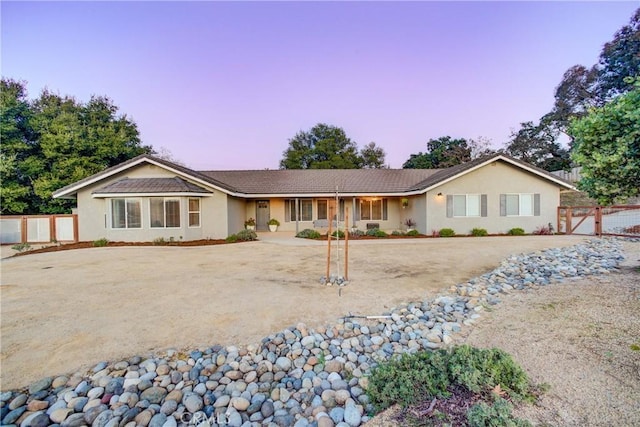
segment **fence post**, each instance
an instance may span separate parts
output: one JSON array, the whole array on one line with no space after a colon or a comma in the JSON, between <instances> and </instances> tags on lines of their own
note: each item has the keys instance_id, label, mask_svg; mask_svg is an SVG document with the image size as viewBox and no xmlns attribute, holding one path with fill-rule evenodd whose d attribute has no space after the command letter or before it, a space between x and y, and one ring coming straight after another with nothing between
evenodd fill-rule
<instances>
[{"instance_id":1,"label":"fence post","mask_svg":"<svg viewBox=\"0 0 640 427\"><path fill-rule=\"evenodd\" d=\"M572 223L571 225L572 219L572 209L571 207L567 207L566 216L566 234L568 235L572 234Z\"/></svg>"},{"instance_id":2,"label":"fence post","mask_svg":"<svg viewBox=\"0 0 640 427\"><path fill-rule=\"evenodd\" d=\"M49 217L50 227L50 233L49 240L50 242L57 241L56 222L56 215L52 215Z\"/></svg>"},{"instance_id":3,"label":"fence post","mask_svg":"<svg viewBox=\"0 0 640 427\"><path fill-rule=\"evenodd\" d=\"M77 213L72 215L73 219L73 226L74 242L78 242L79 240L79 232L78 221L78 217Z\"/></svg>"},{"instance_id":4,"label":"fence post","mask_svg":"<svg viewBox=\"0 0 640 427\"><path fill-rule=\"evenodd\" d=\"M598 237L602 235L602 208L598 205L595 209L595 214L594 218L595 222L595 233Z\"/></svg>"},{"instance_id":5,"label":"fence post","mask_svg":"<svg viewBox=\"0 0 640 427\"><path fill-rule=\"evenodd\" d=\"M21 243L27 243L27 218L26 216L22 216L21 219Z\"/></svg>"},{"instance_id":6,"label":"fence post","mask_svg":"<svg viewBox=\"0 0 640 427\"><path fill-rule=\"evenodd\" d=\"M559 234L562 230L561 229L561 210L563 209L562 207L558 207L557 210L557 227L556 229Z\"/></svg>"}]
</instances>

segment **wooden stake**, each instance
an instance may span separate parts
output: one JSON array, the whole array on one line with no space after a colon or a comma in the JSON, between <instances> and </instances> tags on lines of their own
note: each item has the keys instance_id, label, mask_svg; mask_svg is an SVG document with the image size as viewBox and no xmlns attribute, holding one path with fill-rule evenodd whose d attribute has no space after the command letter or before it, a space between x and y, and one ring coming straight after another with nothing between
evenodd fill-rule
<instances>
[{"instance_id":1,"label":"wooden stake","mask_svg":"<svg viewBox=\"0 0 640 427\"><path fill-rule=\"evenodd\" d=\"M349 208L345 206L345 257L344 280L348 282L348 251L349 229L348 223L349 225Z\"/></svg>"},{"instance_id":2,"label":"wooden stake","mask_svg":"<svg viewBox=\"0 0 640 427\"><path fill-rule=\"evenodd\" d=\"M328 234L327 238L328 246L327 260L326 273L326 277L327 283L329 283L331 255L331 244L332 222L332 213L333 209L329 206L329 215Z\"/></svg>"}]
</instances>

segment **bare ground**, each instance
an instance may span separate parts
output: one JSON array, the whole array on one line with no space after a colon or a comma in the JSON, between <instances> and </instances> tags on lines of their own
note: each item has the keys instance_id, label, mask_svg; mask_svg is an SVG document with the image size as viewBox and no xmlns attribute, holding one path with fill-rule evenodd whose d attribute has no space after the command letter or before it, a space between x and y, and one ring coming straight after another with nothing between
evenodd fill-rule
<instances>
[{"instance_id":1,"label":"bare ground","mask_svg":"<svg viewBox=\"0 0 640 427\"><path fill-rule=\"evenodd\" d=\"M478 326L467 330L466 343L485 348L498 347L510 353L527 372L534 383L548 385L549 389L535 405L525 405L517 408L516 415L529 420L536 426L640 426L640 243L625 243L626 259L618 273L573 280L525 292L515 292L503 298L503 302L484 318ZM400 426L395 419L398 409L394 408L379 415L366 425L371 427Z\"/></svg>"},{"instance_id":2,"label":"bare ground","mask_svg":"<svg viewBox=\"0 0 640 427\"><path fill-rule=\"evenodd\" d=\"M335 322L338 317L350 314L379 314L402 303L431 296L452 285L495 268L502 259L511 254L576 244L585 238L568 236L539 236L363 241L350 245L350 284L340 290L318 284L326 268L326 243L301 241L288 236L280 240L268 235L260 242L200 247L134 247L81 249L3 259L0 292L0 335L1 341L0 390L23 387L40 378L85 369L102 360L112 360L175 348L204 348L213 344L234 345L256 344L264 336L300 322L312 327Z\"/></svg>"}]
</instances>

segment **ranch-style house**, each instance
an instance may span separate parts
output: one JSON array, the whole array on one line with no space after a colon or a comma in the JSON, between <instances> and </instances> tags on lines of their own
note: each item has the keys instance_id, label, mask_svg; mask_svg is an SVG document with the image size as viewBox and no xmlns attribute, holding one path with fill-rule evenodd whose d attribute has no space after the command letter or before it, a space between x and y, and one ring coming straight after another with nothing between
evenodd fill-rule
<instances>
[{"instance_id":1,"label":"ranch-style house","mask_svg":"<svg viewBox=\"0 0 640 427\"><path fill-rule=\"evenodd\" d=\"M411 219L420 233L427 234L443 228L451 228L458 234L467 234L474 228L484 228L490 233L504 233L517 226L528 232L550 223L555 224L561 191L576 191L571 183L536 167L502 154L497 154L443 169L263 170L236 170L198 171L149 155L141 155L60 189L54 193L54 198L76 198L77 204L79 241L89 241L104 238L114 241L151 241L158 238L179 240L222 239L243 229L248 218L255 219L257 231L268 230L268 222L272 217L280 222L279 231L298 231L309 228L326 230L330 221L344 227L344 219L348 215L346 227L359 229L378 228L387 231L406 229L406 220Z\"/></svg>"}]
</instances>

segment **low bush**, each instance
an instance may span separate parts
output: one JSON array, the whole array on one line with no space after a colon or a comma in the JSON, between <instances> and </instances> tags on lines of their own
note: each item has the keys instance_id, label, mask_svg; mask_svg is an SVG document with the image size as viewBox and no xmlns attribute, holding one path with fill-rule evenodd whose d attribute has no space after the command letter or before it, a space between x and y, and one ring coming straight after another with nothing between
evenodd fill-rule
<instances>
[{"instance_id":1,"label":"low bush","mask_svg":"<svg viewBox=\"0 0 640 427\"><path fill-rule=\"evenodd\" d=\"M321 234L317 231L312 229L305 229L296 234L296 237L300 238L313 239L319 239L321 238Z\"/></svg>"},{"instance_id":2,"label":"low bush","mask_svg":"<svg viewBox=\"0 0 640 427\"><path fill-rule=\"evenodd\" d=\"M167 243L165 239L163 237L159 237L155 239L154 238L153 243L155 245L163 245Z\"/></svg>"},{"instance_id":3,"label":"low bush","mask_svg":"<svg viewBox=\"0 0 640 427\"><path fill-rule=\"evenodd\" d=\"M534 235L552 235L554 234L553 231L550 226L539 226L541 227L537 227L532 233Z\"/></svg>"},{"instance_id":4,"label":"low bush","mask_svg":"<svg viewBox=\"0 0 640 427\"><path fill-rule=\"evenodd\" d=\"M29 243L25 242L17 244L16 244L11 247L14 250L18 252L22 252L27 251L31 249L31 245Z\"/></svg>"},{"instance_id":5,"label":"low bush","mask_svg":"<svg viewBox=\"0 0 640 427\"><path fill-rule=\"evenodd\" d=\"M451 237L455 236L455 232L453 229L449 228L443 228L439 230L439 237Z\"/></svg>"},{"instance_id":6,"label":"low bush","mask_svg":"<svg viewBox=\"0 0 640 427\"><path fill-rule=\"evenodd\" d=\"M498 395L494 405L491 395L492 391L513 401L534 400L533 389L526 374L508 354L498 349L480 349L465 345L446 350L426 351L401 356L379 364L373 369L369 378L369 385L366 392L376 410L383 410L397 403L404 407L418 404L435 398L442 399L462 391L474 393L479 401L488 400L490 404L485 403L473 408L466 413L471 426L506 425L521 426L520 421L511 415L511 407L504 404ZM502 421L497 424L481 424L492 416Z\"/></svg>"},{"instance_id":7,"label":"low bush","mask_svg":"<svg viewBox=\"0 0 640 427\"><path fill-rule=\"evenodd\" d=\"M417 230L414 229L409 231L405 234L408 236L415 237L413 236L418 236L419 234L418 230Z\"/></svg>"},{"instance_id":8,"label":"low bush","mask_svg":"<svg viewBox=\"0 0 640 427\"><path fill-rule=\"evenodd\" d=\"M336 238L336 236L340 239L344 238L345 236L344 231L340 230L336 230L332 232L331 235L332 238Z\"/></svg>"},{"instance_id":9,"label":"low bush","mask_svg":"<svg viewBox=\"0 0 640 427\"><path fill-rule=\"evenodd\" d=\"M108 241L106 238L102 238L97 240L96 239L93 243L93 246L96 247L104 247L108 245Z\"/></svg>"},{"instance_id":10,"label":"low bush","mask_svg":"<svg viewBox=\"0 0 640 427\"><path fill-rule=\"evenodd\" d=\"M255 231L246 229L240 231L236 234L238 242L239 241L253 241L257 240L257 235Z\"/></svg>"},{"instance_id":11,"label":"low bush","mask_svg":"<svg viewBox=\"0 0 640 427\"><path fill-rule=\"evenodd\" d=\"M515 227L515 228L510 229L507 234L509 235L520 236L525 234L525 230L519 227Z\"/></svg>"},{"instance_id":12,"label":"low bush","mask_svg":"<svg viewBox=\"0 0 640 427\"><path fill-rule=\"evenodd\" d=\"M367 230L366 234L369 236L378 237L378 238L387 237L388 235L387 233L382 230L381 230L378 228L375 228Z\"/></svg>"},{"instance_id":13,"label":"low bush","mask_svg":"<svg viewBox=\"0 0 640 427\"><path fill-rule=\"evenodd\" d=\"M235 234L231 234L233 235L230 235L224 240L228 243L236 243L238 240L238 236Z\"/></svg>"},{"instance_id":14,"label":"low bush","mask_svg":"<svg viewBox=\"0 0 640 427\"><path fill-rule=\"evenodd\" d=\"M361 237L365 235L366 234L363 230L357 229L352 229L350 233L350 236L357 237Z\"/></svg>"},{"instance_id":15,"label":"low bush","mask_svg":"<svg viewBox=\"0 0 640 427\"><path fill-rule=\"evenodd\" d=\"M488 234L487 230L483 228L473 228L471 231L471 235L476 237L487 236Z\"/></svg>"},{"instance_id":16,"label":"low bush","mask_svg":"<svg viewBox=\"0 0 640 427\"><path fill-rule=\"evenodd\" d=\"M516 418L512 415L513 405L506 400L498 397L492 405L485 402L478 403L472 406L467 413L467 420L470 427L485 427L494 426L517 427L527 427L532 425L528 421Z\"/></svg>"}]
</instances>

